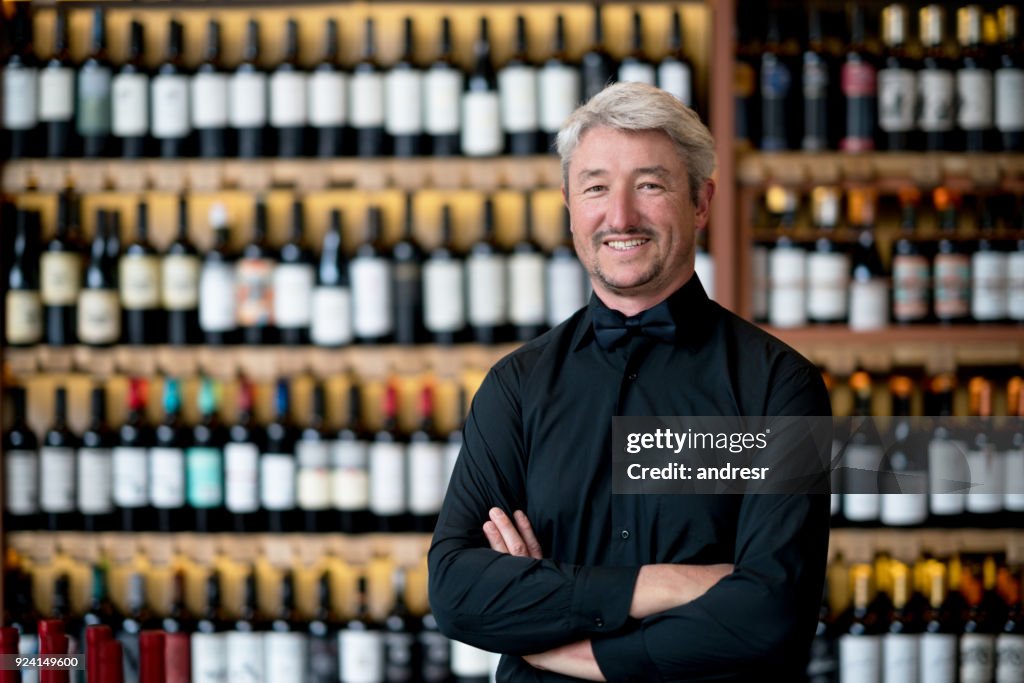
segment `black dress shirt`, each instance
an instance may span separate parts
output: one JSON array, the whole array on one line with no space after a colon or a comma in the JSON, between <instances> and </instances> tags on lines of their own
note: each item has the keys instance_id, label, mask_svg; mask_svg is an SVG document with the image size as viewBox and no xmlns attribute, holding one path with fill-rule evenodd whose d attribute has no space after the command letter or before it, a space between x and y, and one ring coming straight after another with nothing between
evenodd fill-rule
<instances>
[{"instance_id":1,"label":"black dress shirt","mask_svg":"<svg viewBox=\"0 0 1024 683\"><path fill-rule=\"evenodd\" d=\"M611 495L611 417L617 415L711 415L744 416L831 415L829 399L817 368L786 345L708 299L696 276L667 300L678 331L673 342L637 334L608 352L595 342L591 312L604 304L595 296L569 320L502 359L492 368L475 396L464 430L464 444L452 477L429 553L430 603L440 627L449 636L487 650L505 653L499 668L500 681L565 681L566 677L534 669L519 656L590 638L597 662L608 680L800 680L821 599L828 541L829 501L825 495ZM638 621L627 616L639 567L656 563L704 564L734 563L735 571L697 600ZM491 551L481 530L491 507L526 511L545 554L543 561Z\"/></svg>"}]
</instances>

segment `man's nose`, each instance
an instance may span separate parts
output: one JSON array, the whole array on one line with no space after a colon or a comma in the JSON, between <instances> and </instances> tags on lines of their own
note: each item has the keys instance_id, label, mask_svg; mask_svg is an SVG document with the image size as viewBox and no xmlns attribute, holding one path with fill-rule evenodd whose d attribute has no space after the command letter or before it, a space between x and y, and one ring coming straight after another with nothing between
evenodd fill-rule
<instances>
[{"instance_id":1,"label":"man's nose","mask_svg":"<svg viewBox=\"0 0 1024 683\"><path fill-rule=\"evenodd\" d=\"M606 221L609 228L623 231L639 226L639 216L636 198L630 187L622 186L610 192L607 210Z\"/></svg>"}]
</instances>

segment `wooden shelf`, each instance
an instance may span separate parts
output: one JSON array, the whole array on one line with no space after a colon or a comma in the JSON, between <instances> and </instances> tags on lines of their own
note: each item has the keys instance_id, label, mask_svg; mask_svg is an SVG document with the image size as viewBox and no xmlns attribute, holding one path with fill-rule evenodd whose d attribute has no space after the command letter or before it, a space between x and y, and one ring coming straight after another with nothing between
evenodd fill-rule
<instances>
[{"instance_id":1,"label":"wooden shelf","mask_svg":"<svg viewBox=\"0 0 1024 683\"><path fill-rule=\"evenodd\" d=\"M887 528L863 529L848 528L833 529L830 534L829 561L833 560L840 551L846 562L870 562L877 550L889 551L895 559L907 562L912 561L925 551L942 557L956 552L971 553L994 553L1005 552L1007 561L1013 564L1024 562L1024 531L1017 529L986 529L964 528L947 529L931 528Z\"/></svg>"}]
</instances>

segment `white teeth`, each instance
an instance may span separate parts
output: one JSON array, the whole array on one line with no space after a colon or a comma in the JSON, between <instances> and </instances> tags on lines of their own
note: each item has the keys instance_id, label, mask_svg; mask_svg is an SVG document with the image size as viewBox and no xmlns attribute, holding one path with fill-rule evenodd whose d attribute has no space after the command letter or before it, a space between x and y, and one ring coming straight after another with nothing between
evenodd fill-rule
<instances>
[{"instance_id":1,"label":"white teeth","mask_svg":"<svg viewBox=\"0 0 1024 683\"><path fill-rule=\"evenodd\" d=\"M626 240L610 241L605 244L617 250L623 250L639 246L646 243L647 239L634 239L630 240Z\"/></svg>"}]
</instances>

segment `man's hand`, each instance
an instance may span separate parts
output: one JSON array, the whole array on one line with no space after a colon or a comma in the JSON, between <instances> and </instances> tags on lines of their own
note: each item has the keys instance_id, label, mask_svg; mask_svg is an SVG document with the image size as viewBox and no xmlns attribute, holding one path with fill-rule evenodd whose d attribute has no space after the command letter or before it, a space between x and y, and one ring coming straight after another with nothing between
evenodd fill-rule
<instances>
[{"instance_id":1,"label":"man's hand","mask_svg":"<svg viewBox=\"0 0 1024 683\"><path fill-rule=\"evenodd\" d=\"M606 680L595 660L590 640L584 640L553 649L542 653L523 656L524 660L536 669L545 670L580 679L596 681L602 681Z\"/></svg>"},{"instance_id":2,"label":"man's hand","mask_svg":"<svg viewBox=\"0 0 1024 683\"><path fill-rule=\"evenodd\" d=\"M512 520L501 508L494 507L489 510L489 520L483 526L484 533L492 549L499 552L519 557L529 557L535 559L543 559L542 550L529 521L524 512L520 510L514 511Z\"/></svg>"}]
</instances>

